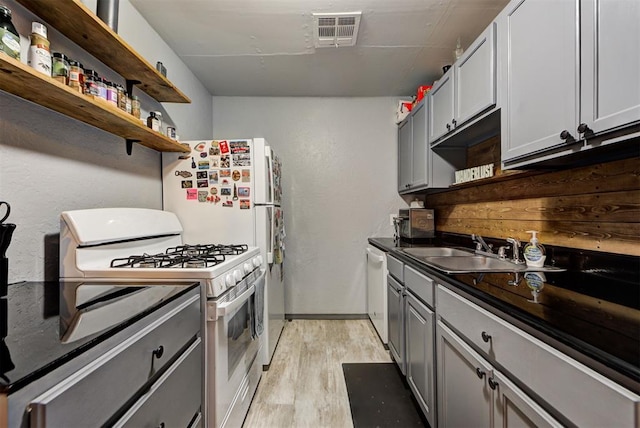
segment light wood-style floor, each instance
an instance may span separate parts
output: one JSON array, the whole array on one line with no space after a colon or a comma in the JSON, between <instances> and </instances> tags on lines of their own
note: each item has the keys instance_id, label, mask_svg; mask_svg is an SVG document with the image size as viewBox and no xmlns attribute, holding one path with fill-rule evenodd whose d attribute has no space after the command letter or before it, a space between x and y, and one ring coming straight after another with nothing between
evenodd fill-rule
<instances>
[{"instance_id":1,"label":"light wood-style floor","mask_svg":"<svg viewBox=\"0 0 640 428\"><path fill-rule=\"evenodd\" d=\"M244 424L244 428L292 428L315 427L348 428L353 427L341 363L357 362L390 362L390 355L381 342L369 320L294 320L286 323L269 370L264 372L250 409Z\"/></svg>"}]
</instances>

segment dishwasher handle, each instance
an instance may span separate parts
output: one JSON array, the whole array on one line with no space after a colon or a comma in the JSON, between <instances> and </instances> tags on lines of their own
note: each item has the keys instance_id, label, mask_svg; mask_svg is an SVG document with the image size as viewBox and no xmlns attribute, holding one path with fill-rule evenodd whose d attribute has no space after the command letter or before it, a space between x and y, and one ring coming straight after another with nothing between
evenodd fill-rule
<instances>
[{"instance_id":1,"label":"dishwasher handle","mask_svg":"<svg viewBox=\"0 0 640 428\"><path fill-rule=\"evenodd\" d=\"M385 256L381 256L376 254L369 248L367 248L366 250L369 258L376 263L381 263L385 260Z\"/></svg>"}]
</instances>

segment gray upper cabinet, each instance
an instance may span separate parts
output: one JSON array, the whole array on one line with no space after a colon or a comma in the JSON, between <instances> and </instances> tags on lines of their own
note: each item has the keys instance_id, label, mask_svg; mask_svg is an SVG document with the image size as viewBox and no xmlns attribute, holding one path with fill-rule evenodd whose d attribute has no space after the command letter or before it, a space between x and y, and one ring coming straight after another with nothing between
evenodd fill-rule
<instances>
[{"instance_id":1,"label":"gray upper cabinet","mask_svg":"<svg viewBox=\"0 0 640 428\"><path fill-rule=\"evenodd\" d=\"M502 148L503 167L520 167L582 151L601 144L605 137L599 137L604 133L640 122L640 29L640 2L629 0L566 0L553 2L541 0L513 0L498 18L501 29L498 42L502 52L500 60Z\"/></svg>"},{"instance_id":2,"label":"gray upper cabinet","mask_svg":"<svg viewBox=\"0 0 640 428\"><path fill-rule=\"evenodd\" d=\"M581 123L588 127L596 134L623 126L629 123L640 121L640 2L632 0L582 0L581 5L581 100Z\"/></svg>"},{"instance_id":3,"label":"gray upper cabinet","mask_svg":"<svg viewBox=\"0 0 640 428\"><path fill-rule=\"evenodd\" d=\"M406 120L399 125L398 132L398 193L406 193L433 188L445 188L451 185L454 181L455 170L465 168L466 163L466 151L462 148L446 148L436 151L432 150L428 144L428 106L426 99L420 103L416 105Z\"/></svg>"},{"instance_id":4,"label":"gray upper cabinet","mask_svg":"<svg viewBox=\"0 0 640 428\"><path fill-rule=\"evenodd\" d=\"M492 23L471 45L452 67L434 86L427 96L430 111L429 118L429 141L432 145L447 135L453 132L496 105L497 101L496 86L496 23Z\"/></svg>"},{"instance_id":5,"label":"gray upper cabinet","mask_svg":"<svg viewBox=\"0 0 640 428\"><path fill-rule=\"evenodd\" d=\"M401 192L410 187L412 178L412 127L410 115L406 120L401 123L398 128L398 191Z\"/></svg>"},{"instance_id":6,"label":"gray upper cabinet","mask_svg":"<svg viewBox=\"0 0 640 428\"><path fill-rule=\"evenodd\" d=\"M406 120L399 125L398 132L398 192L404 192L411 191L420 188L427 186L427 159L428 155L427 151L426 128L426 113L425 102L416 105Z\"/></svg>"}]
</instances>

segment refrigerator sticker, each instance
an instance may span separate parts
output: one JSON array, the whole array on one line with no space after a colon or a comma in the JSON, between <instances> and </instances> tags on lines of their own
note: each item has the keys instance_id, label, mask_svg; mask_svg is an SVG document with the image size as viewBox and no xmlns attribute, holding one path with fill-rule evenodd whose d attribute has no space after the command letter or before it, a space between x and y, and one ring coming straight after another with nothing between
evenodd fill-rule
<instances>
[{"instance_id":1,"label":"refrigerator sticker","mask_svg":"<svg viewBox=\"0 0 640 428\"><path fill-rule=\"evenodd\" d=\"M238 170L234 170L232 174L232 177L233 181L237 181L240 180L241 176L240 171Z\"/></svg>"},{"instance_id":2,"label":"refrigerator sticker","mask_svg":"<svg viewBox=\"0 0 640 428\"><path fill-rule=\"evenodd\" d=\"M197 189L187 189L187 200L197 200L198 196L197 195Z\"/></svg>"},{"instance_id":3,"label":"refrigerator sticker","mask_svg":"<svg viewBox=\"0 0 640 428\"><path fill-rule=\"evenodd\" d=\"M220 159L217 155L216 157L211 157L210 160L212 169L213 168L219 168L220 164Z\"/></svg>"},{"instance_id":4,"label":"refrigerator sticker","mask_svg":"<svg viewBox=\"0 0 640 428\"><path fill-rule=\"evenodd\" d=\"M210 165L208 161L199 161L198 164L198 169L202 170L205 169L209 169L210 167Z\"/></svg>"},{"instance_id":5,"label":"refrigerator sticker","mask_svg":"<svg viewBox=\"0 0 640 428\"><path fill-rule=\"evenodd\" d=\"M233 154L232 157L233 165L235 166L242 167L246 167L251 166L251 161L250 154Z\"/></svg>"},{"instance_id":6,"label":"refrigerator sticker","mask_svg":"<svg viewBox=\"0 0 640 428\"><path fill-rule=\"evenodd\" d=\"M175 175L177 176L181 176L183 178L187 178L192 176L192 173L188 171L175 171Z\"/></svg>"},{"instance_id":7,"label":"refrigerator sticker","mask_svg":"<svg viewBox=\"0 0 640 428\"><path fill-rule=\"evenodd\" d=\"M194 157L191 157L192 162L191 163L191 168L194 169L196 168L196 165Z\"/></svg>"},{"instance_id":8,"label":"refrigerator sticker","mask_svg":"<svg viewBox=\"0 0 640 428\"><path fill-rule=\"evenodd\" d=\"M215 141L215 140L211 142L211 146L209 149L209 155L212 156L219 156L220 154L220 150L218 141Z\"/></svg>"},{"instance_id":9,"label":"refrigerator sticker","mask_svg":"<svg viewBox=\"0 0 640 428\"><path fill-rule=\"evenodd\" d=\"M197 187L200 188L208 188L209 186L208 180L197 180Z\"/></svg>"},{"instance_id":10,"label":"refrigerator sticker","mask_svg":"<svg viewBox=\"0 0 640 428\"><path fill-rule=\"evenodd\" d=\"M227 200L224 203L223 201L223 206L226 207L233 207L233 201Z\"/></svg>"},{"instance_id":11,"label":"refrigerator sticker","mask_svg":"<svg viewBox=\"0 0 640 428\"><path fill-rule=\"evenodd\" d=\"M201 152L200 155L201 158L207 158L207 156L208 156L206 152Z\"/></svg>"},{"instance_id":12,"label":"refrigerator sticker","mask_svg":"<svg viewBox=\"0 0 640 428\"><path fill-rule=\"evenodd\" d=\"M207 201L212 203L216 204L221 200L219 196L215 195L213 196L209 196L207 197Z\"/></svg>"},{"instance_id":13,"label":"refrigerator sticker","mask_svg":"<svg viewBox=\"0 0 640 428\"><path fill-rule=\"evenodd\" d=\"M193 184L192 180L183 180L181 183L183 189L192 188L193 188Z\"/></svg>"},{"instance_id":14,"label":"refrigerator sticker","mask_svg":"<svg viewBox=\"0 0 640 428\"><path fill-rule=\"evenodd\" d=\"M240 200L239 202L239 206L241 210L244 209L249 209L251 208L250 204L250 200Z\"/></svg>"},{"instance_id":15,"label":"refrigerator sticker","mask_svg":"<svg viewBox=\"0 0 640 428\"><path fill-rule=\"evenodd\" d=\"M212 185L218 184L218 172L217 170L215 171L210 171L209 174L209 183Z\"/></svg>"},{"instance_id":16,"label":"refrigerator sticker","mask_svg":"<svg viewBox=\"0 0 640 428\"><path fill-rule=\"evenodd\" d=\"M226 178L222 180L222 184L224 185L228 185L230 184L228 178L227 180Z\"/></svg>"},{"instance_id":17,"label":"refrigerator sticker","mask_svg":"<svg viewBox=\"0 0 640 428\"><path fill-rule=\"evenodd\" d=\"M223 196L231 196L231 188L224 188L224 187L220 189L220 194Z\"/></svg>"},{"instance_id":18,"label":"refrigerator sticker","mask_svg":"<svg viewBox=\"0 0 640 428\"><path fill-rule=\"evenodd\" d=\"M228 169L223 169L221 170L220 171L220 177L230 177L231 175L231 171Z\"/></svg>"},{"instance_id":19,"label":"refrigerator sticker","mask_svg":"<svg viewBox=\"0 0 640 428\"><path fill-rule=\"evenodd\" d=\"M208 172L206 171L198 171L196 174L196 178L199 180L206 179L208 178Z\"/></svg>"},{"instance_id":20,"label":"refrigerator sticker","mask_svg":"<svg viewBox=\"0 0 640 428\"><path fill-rule=\"evenodd\" d=\"M210 189L210 193L213 195L217 195L218 191L219 190L215 187L211 187Z\"/></svg>"},{"instance_id":21,"label":"refrigerator sticker","mask_svg":"<svg viewBox=\"0 0 640 428\"><path fill-rule=\"evenodd\" d=\"M208 192L209 191L199 191L198 190L197 195L198 202L207 202Z\"/></svg>"},{"instance_id":22,"label":"refrigerator sticker","mask_svg":"<svg viewBox=\"0 0 640 428\"><path fill-rule=\"evenodd\" d=\"M242 154L240 153L248 154L250 153L250 149L249 142L247 141L232 141L228 144L230 144L230 149L232 154Z\"/></svg>"},{"instance_id":23,"label":"refrigerator sticker","mask_svg":"<svg viewBox=\"0 0 640 428\"><path fill-rule=\"evenodd\" d=\"M194 146L194 149L199 152L203 152L206 148L206 143L204 142L200 142Z\"/></svg>"},{"instance_id":24,"label":"refrigerator sticker","mask_svg":"<svg viewBox=\"0 0 640 428\"><path fill-rule=\"evenodd\" d=\"M242 177L242 182L250 182L250 174L251 176L250 170L246 169L244 171L243 169L241 173Z\"/></svg>"},{"instance_id":25,"label":"refrigerator sticker","mask_svg":"<svg viewBox=\"0 0 640 428\"><path fill-rule=\"evenodd\" d=\"M249 197L250 195L250 188L248 187L238 187L238 196L242 198L243 197Z\"/></svg>"},{"instance_id":26,"label":"refrigerator sticker","mask_svg":"<svg viewBox=\"0 0 640 428\"><path fill-rule=\"evenodd\" d=\"M230 156L228 155L222 155L220 158L220 167L223 168L230 168Z\"/></svg>"},{"instance_id":27,"label":"refrigerator sticker","mask_svg":"<svg viewBox=\"0 0 640 428\"><path fill-rule=\"evenodd\" d=\"M228 154L230 151L228 142L225 140L221 141L219 141L219 145L220 153L223 154Z\"/></svg>"}]
</instances>

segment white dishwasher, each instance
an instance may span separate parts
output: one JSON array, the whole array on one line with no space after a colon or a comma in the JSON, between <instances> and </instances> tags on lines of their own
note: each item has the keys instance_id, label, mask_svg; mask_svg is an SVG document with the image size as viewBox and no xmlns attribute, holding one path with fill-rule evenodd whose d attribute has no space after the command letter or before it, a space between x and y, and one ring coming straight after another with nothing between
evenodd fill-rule
<instances>
[{"instance_id":1,"label":"white dishwasher","mask_svg":"<svg viewBox=\"0 0 640 428\"><path fill-rule=\"evenodd\" d=\"M369 244L366 249L367 265L367 313L384 345L388 344L388 325L387 302L387 264L385 252Z\"/></svg>"}]
</instances>

